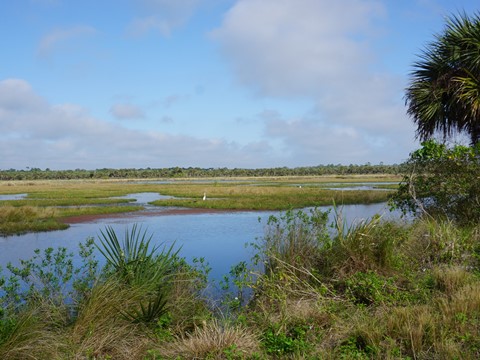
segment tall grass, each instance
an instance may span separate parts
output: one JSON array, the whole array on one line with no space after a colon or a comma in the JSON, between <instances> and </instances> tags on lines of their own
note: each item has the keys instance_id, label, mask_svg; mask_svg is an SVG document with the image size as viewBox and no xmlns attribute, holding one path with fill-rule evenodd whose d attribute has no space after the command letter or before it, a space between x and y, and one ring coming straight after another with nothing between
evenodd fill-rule
<instances>
[{"instance_id":1,"label":"tall grass","mask_svg":"<svg viewBox=\"0 0 480 360\"><path fill-rule=\"evenodd\" d=\"M115 279L109 279L94 287L88 300L81 305L76 319L70 330L69 336L71 343L72 358L95 358L136 359L141 358L151 340L148 333L138 324L127 319L122 313L136 307L143 297L145 293L134 288L128 287L120 283Z\"/></svg>"},{"instance_id":2,"label":"tall grass","mask_svg":"<svg viewBox=\"0 0 480 360\"><path fill-rule=\"evenodd\" d=\"M13 320L14 326L10 330L8 335L0 344L0 358L8 360L39 359L53 359L57 358L68 349L67 335L64 330L65 326L65 313L63 313L56 307L52 306L46 302L41 301L27 307Z\"/></svg>"},{"instance_id":3,"label":"tall grass","mask_svg":"<svg viewBox=\"0 0 480 360\"><path fill-rule=\"evenodd\" d=\"M16 207L8 205L4 206L0 206L0 235L20 234L26 232L52 230L58 230L68 228L68 225L61 223L56 220L57 211L53 208L42 208L31 206L26 206Z\"/></svg>"},{"instance_id":4,"label":"tall grass","mask_svg":"<svg viewBox=\"0 0 480 360\"><path fill-rule=\"evenodd\" d=\"M474 359L480 357L480 299L478 271L478 229L460 228L452 223L423 219L409 225L383 221L378 217L346 226L337 212L335 225L336 231L315 246L309 243L308 257L302 249L297 257L293 256L294 250L303 248L292 245L291 240L301 238L285 236L300 233L305 223L301 218L285 222L279 227L268 227L263 246L258 248L264 253L268 270L253 286L256 294L247 313L256 317L254 325L266 333L263 345L268 354L273 349L287 351L284 356L322 358L395 359L402 358L424 359L437 358L457 358ZM306 329L300 338L299 329ZM291 348L287 344L298 344Z\"/></svg>"}]
</instances>

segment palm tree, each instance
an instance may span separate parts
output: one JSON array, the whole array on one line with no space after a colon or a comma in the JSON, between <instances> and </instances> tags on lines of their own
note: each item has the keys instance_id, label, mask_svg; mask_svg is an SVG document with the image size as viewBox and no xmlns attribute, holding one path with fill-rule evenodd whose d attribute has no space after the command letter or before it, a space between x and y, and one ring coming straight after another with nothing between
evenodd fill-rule
<instances>
[{"instance_id":1,"label":"palm tree","mask_svg":"<svg viewBox=\"0 0 480 360\"><path fill-rule=\"evenodd\" d=\"M410 115L417 126L417 137L424 141L440 131L444 138L450 137L455 133L464 133L469 135L472 146L480 141L480 14L476 13L471 18L464 13L458 16L453 16L447 19L444 32L435 36L435 40L427 46L414 64L414 69L411 74L411 81L407 88L405 97L408 115Z\"/></svg>"}]
</instances>

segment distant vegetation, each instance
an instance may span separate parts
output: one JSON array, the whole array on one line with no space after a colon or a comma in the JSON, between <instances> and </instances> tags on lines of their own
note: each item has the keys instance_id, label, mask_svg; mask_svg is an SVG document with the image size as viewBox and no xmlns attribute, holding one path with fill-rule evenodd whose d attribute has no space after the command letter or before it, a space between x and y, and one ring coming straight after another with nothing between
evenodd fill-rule
<instances>
[{"instance_id":1,"label":"distant vegetation","mask_svg":"<svg viewBox=\"0 0 480 360\"><path fill-rule=\"evenodd\" d=\"M7 169L9 170L0 170L0 180L24 180L47 179L113 179L117 178L128 179L169 178L190 178L223 177L254 177L277 176L308 176L331 175L345 175L362 174L366 175L379 174L390 174L394 175L402 173L403 169L403 165L386 165L382 164L374 165L369 163L362 165L335 165L331 164L308 167L302 167L290 168L286 167L250 169L236 168L231 169L227 168L202 168L194 167L182 168L178 167L164 168L126 169L111 169L107 168L92 170L77 169L73 170L55 170L35 168L28 168L25 170Z\"/></svg>"}]
</instances>

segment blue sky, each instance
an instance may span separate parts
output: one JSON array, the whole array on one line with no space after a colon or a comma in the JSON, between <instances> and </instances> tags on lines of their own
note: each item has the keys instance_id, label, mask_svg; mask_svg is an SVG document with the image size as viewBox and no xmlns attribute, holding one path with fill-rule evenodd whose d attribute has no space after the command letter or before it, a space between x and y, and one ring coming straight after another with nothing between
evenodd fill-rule
<instances>
[{"instance_id":1,"label":"blue sky","mask_svg":"<svg viewBox=\"0 0 480 360\"><path fill-rule=\"evenodd\" d=\"M479 9L473 0L206 0L0 0L0 169L36 167L41 169L152 168L177 166L242 168L315 166L321 164L401 163L418 146L412 121L406 115L403 94L411 67L420 51L444 26L446 16L463 11L472 14Z\"/></svg>"}]
</instances>

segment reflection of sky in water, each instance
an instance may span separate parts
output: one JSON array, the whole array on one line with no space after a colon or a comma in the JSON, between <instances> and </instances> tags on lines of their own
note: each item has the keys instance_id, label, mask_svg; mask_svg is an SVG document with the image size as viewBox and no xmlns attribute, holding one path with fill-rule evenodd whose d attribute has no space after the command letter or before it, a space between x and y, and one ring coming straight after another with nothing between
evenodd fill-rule
<instances>
[{"instance_id":1,"label":"reflection of sky in water","mask_svg":"<svg viewBox=\"0 0 480 360\"><path fill-rule=\"evenodd\" d=\"M174 198L173 196L163 195L153 192L145 192L143 193L136 193L130 194L123 196L117 198L122 199L135 199L136 201L135 203L140 205L144 205L149 203L150 202L163 199L170 199Z\"/></svg>"},{"instance_id":2,"label":"reflection of sky in water","mask_svg":"<svg viewBox=\"0 0 480 360\"><path fill-rule=\"evenodd\" d=\"M279 212L269 212L245 212L171 215L151 216L145 215L132 218L123 217L119 218L101 219L88 223L74 224L67 230L42 233L27 234L19 236L0 237L0 264L3 268L9 260L16 264L21 259L26 259L32 257L34 249L42 249L63 246L74 252L78 250L78 243L84 241L91 236L98 240L99 232L107 226L112 226L121 240L127 227L135 223L153 235L153 243L171 245L174 241L177 247L181 246L180 255L190 261L195 257L204 257L209 263L212 268L211 277L218 280L229 271L231 266L241 261L250 259L253 254L250 247L245 247L245 243L251 243L264 234L264 227L270 215L278 215ZM352 205L338 206L336 211L341 211L343 218L350 222L370 218L376 214L383 214L387 218L391 217L398 218L398 214L389 213L385 204L375 204L371 205ZM333 221L333 210L329 217ZM322 211L329 207L321 207Z\"/></svg>"},{"instance_id":3,"label":"reflection of sky in water","mask_svg":"<svg viewBox=\"0 0 480 360\"><path fill-rule=\"evenodd\" d=\"M25 198L28 195L26 194L8 194L6 195L0 195L0 201L1 201L20 200Z\"/></svg>"}]
</instances>

